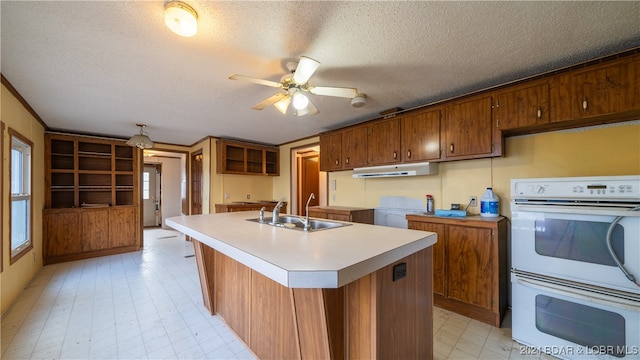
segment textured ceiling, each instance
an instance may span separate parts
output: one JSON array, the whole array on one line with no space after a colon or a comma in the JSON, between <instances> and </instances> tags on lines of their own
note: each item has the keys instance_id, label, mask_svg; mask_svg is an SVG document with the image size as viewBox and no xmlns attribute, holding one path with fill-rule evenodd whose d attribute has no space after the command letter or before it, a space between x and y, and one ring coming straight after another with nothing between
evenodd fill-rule
<instances>
[{"instance_id":1,"label":"textured ceiling","mask_svg":"<svg viewBox=\"0 0 640 360\"><path fill-rule=\"evenodd\" d=\"M137 132L136 123L146 123L151 136L155 141L189 145L206 136L232 137L277 145L317 134L323 131L377 117L378 112L395 107L410 108L640 46L640 2L294 2L258 2L186 0L199 14L199 33L188 39L171 33L164 24L162 1L1 1L1 72L51 129L127 137ZM309 95L321 113L307 117L284 116L271 106L259 112L250 107L281 90L227 79L231 72L276 81L286 72L284 64L303 55L319 60L320 67L310 81L310 85L355 87L368 96L368 103L362 108L352 108L349 99Z\"/></svg>"}]
</instances>

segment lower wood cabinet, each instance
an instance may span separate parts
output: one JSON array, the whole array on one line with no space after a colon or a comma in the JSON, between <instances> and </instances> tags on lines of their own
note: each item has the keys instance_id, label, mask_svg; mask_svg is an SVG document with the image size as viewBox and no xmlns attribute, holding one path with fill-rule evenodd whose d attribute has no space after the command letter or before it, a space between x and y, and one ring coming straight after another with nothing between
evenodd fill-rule
<instances>
[{"instance_id":1,"label":"lower wood cabinet","mask_svg":"<svg viewBox=\"0 0 640 360\"><path fill-rule=\"evenodd\" d=\"M438 241L433 248L434 254L433 264L434 300L435 305L495 326L499 327L507 305L507 288L508 276L507 253L507 221L504 217L492 218L483 218L479 216L458 219L416 215L407 215L408 227L412 229L434 232L438 234Z\"/></svg>"},{"instance_id":2,"label":"lower wood cabinet","mask_svg":"<svg viewBox=\"0 0 640 360\"><path fill-rule=\"evenodd\" d=\"M55 263L127 252L138 250L140 243L139 208L135 206L122 206L120 207L89 208L45 209L43 216L43 261L45 265Z\"/></svg>"},{"instance_id":3,"label":"lower wood cabinet","mask_svg":"<svg viewBox=\"0 0 640 360\"><path fill-rule=\"evenodd\" d=\"M315 206L309 208L309 216L312 217L341 221L362 223L367 224L374 224L374 209L333 206Z\"/></svg>"},{"instance_id":4,"label":"lower wood cabinet","mask_svg":"<svg viewBox=\"0 0 640 360\"><path fill-rule=\"evenodd\" d=\"M277 204L277 202L258 202L254 203L250 202L240 202L238 203L229 203L215 204L215 212L218 213L230 212L247 211L257 211L264 207L266 211L272 212L274 208ZM288 203L284 202L280 210L281 214L287 213L287 204Z\"/></svg>"}]
</instances>

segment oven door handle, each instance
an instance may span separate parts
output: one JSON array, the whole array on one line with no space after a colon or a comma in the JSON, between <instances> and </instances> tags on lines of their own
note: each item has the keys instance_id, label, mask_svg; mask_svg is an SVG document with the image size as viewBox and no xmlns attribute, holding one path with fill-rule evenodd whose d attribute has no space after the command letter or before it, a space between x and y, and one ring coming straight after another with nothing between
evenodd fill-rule
<instances>
[{"instance_id":1,"label":"oven door handle","mask_svg":"<svg viewBox=\"0 0 640 360\"><path fill-rule=\"evenodd\" d=\"M541 280L529 278L524 278L519 275L516 275L516 279L521 285L530 287L539 290L552 293L558 295L570 296L576 298L603 305L612 306L623 309L637 312L640 311L640 295L637 296L638 300L636 301L615 296L615 292L611 290L610 295L592 291L585 288L581 289L558 284Z\"/></svg>"}]
</instances>

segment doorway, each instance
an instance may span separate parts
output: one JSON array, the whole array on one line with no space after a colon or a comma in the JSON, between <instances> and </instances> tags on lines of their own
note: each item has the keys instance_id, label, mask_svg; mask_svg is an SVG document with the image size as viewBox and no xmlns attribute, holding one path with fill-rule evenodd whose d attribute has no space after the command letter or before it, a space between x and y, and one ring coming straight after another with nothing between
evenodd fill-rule
<instances>
[{"instance_id":1,"label":"doorway","mask_svg":"<svg viewBox=\"0 0 640 360\"><path fill-rule=\"evenodd\" d=\"M143 184L142 188L143 208L143 227L156 227L160 225L162 217L160 204L161 194L161 164L145 164L143 170Z\"/></svg>"},{"instance_id":2,"label":"doorway","mask_svg":"<svg viewBox=\"0 0 640 360\"><path fill-rule=\"evenodd\" d=\"M326 172L319 171L319 144L311 144L303 147L291 149L291 182L292 186L291 193L291 210L293 214L301 215L305 215L306 211L305 207L311 193L314 193L316 199L311 199L309 206L327 205L327 179Z\"/></svg>"}]
</instances>

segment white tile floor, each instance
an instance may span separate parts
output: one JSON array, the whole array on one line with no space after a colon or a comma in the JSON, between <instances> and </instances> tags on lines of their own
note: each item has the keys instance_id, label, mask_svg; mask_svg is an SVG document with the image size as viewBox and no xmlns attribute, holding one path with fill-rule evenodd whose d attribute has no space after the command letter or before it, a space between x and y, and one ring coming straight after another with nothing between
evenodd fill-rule
<instances>
[{"instance_id":1,"label":"white tile floor","mask_svg":"<svg viewBox=\"0 0 640 360\"><path fill-rule=\"evenodd\" d=\"M253 355L218 317L210 316L203 306L192 246L179 233L169 230L153 229L145 231L145 249L138 252L45 266L19 297L17 301L1 318L1 359L254 359ZM434 316L434 359L519 359L519 345L512 342L510 328L499 329L435 307Z\"/></svg>"}]
</instances>

